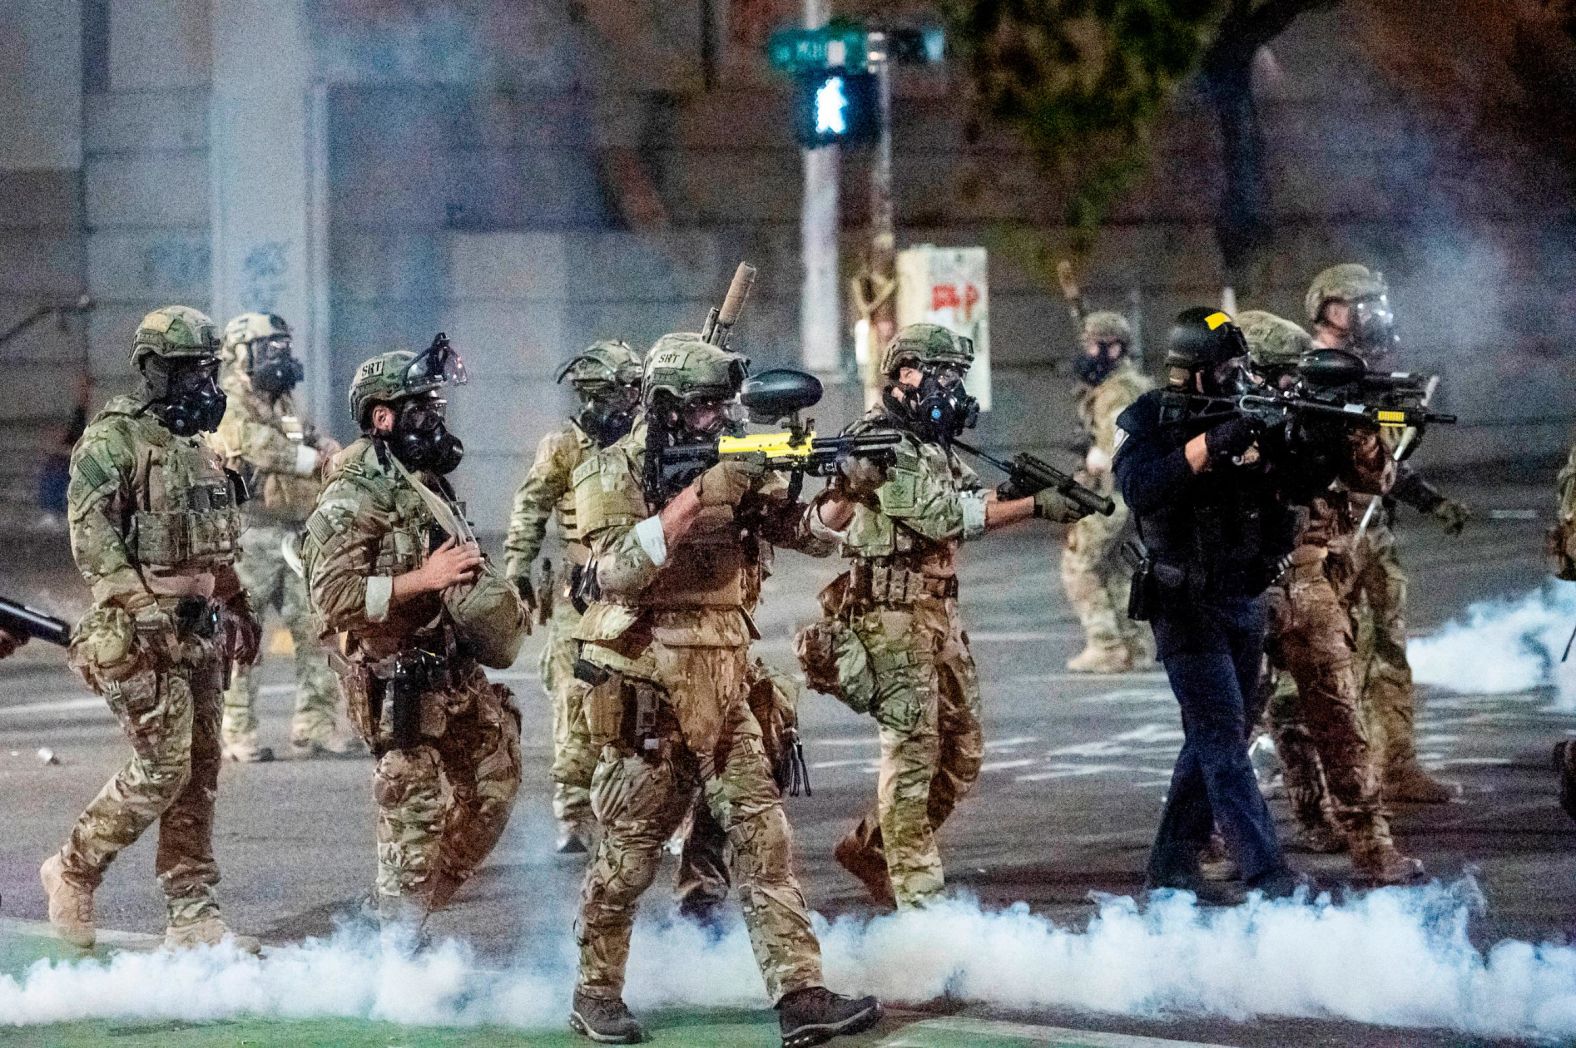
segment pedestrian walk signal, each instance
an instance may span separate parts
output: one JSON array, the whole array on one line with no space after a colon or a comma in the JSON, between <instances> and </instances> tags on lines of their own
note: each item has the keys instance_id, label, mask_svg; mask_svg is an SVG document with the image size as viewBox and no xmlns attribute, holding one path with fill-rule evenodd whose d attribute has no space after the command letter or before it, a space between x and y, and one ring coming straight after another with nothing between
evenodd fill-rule
<instances>
[{"instance_id":1,"label":"pedestrian walk signal","mask_svg":"<svg viewBox=\"0 0 1576 1048\"><path fill-rule=\"evenodd\" d=\"M855 73L839 70L821 70L801 73L796 77L796 139L803 147L812 148L835 144L858 144L871 141L877 136L879 119L876 77L870 73Z\"/></svg>"}]
</instances>

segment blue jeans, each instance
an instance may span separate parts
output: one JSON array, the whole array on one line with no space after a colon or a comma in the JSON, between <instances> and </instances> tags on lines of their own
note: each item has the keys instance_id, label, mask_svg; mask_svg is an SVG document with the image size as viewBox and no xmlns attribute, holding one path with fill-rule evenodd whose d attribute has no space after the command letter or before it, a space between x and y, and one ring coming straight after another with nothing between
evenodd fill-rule
<instances>
[{"instance_id":1,"label":"blue jeans","mask_svg":"<svg viewBox=\"0 0 1576 1048\"><path fill-rule=\"evenodd\" d=\"M1153 622L1167 675L1180 707L1185 740L1176 762L1160 826L1148 862L1147 879L1150 886L1189 886L1197 875L1199 851L1207 844L1213 827L1218 826L1248 885L1286 868L1272 817L1257 784L1248 756L1246 711L1259 677L1265 626L1261 599L1222 602L1206 608L1170 611ZM1209 619L1208 641L1201 644L1195 615ZM1184 636L1194 641L1175 643Z\"/></svg>"}]
</instances>

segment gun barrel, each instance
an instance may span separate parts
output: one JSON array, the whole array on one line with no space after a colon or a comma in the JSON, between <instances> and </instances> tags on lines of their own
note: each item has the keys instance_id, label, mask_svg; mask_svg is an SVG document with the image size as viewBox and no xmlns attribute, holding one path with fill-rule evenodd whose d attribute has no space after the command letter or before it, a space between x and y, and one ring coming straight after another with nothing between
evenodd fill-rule
<instances>
[{"instance_id":1,"label":"gun barrel","mask_svg":"<svg viewBox=\"0 0 1576 1048\"><path fill-rule=\"evenodd\" d=\"M40 640L63 647L69 646L71 628L65 621L6 598L0 598L0 629Z\"/></svg>"}]
</instances>

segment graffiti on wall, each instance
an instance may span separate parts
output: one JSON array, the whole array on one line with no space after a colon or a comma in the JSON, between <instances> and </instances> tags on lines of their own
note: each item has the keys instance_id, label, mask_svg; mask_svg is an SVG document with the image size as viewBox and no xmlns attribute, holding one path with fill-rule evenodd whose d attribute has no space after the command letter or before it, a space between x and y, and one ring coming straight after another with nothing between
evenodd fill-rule
<instances>
[{"instance_id":1,"label":"graffiti on wall","mask_svg":"<svg viewBox=\"0 0 1576 1048\"><path fill-rule=\"evenodd\" d=\"M246 252L242 265L243 278L240 292L244 309L261 312L275 312L288 287L288 274L287 243L282 241L263 241L256 244Z\"/></svg>"},{"instance_id":2,"label":"graffiti on wall","mask_svg":"<svg viewBox=\"0 0 1576 1048\"><path fill-rule=\"evenodd\" d=\"M150 291L162 293L184 293L206 289L210 278L211 255L210 246L205 240L198 240L183 235L158 237L141 250L140 267L141 286Z\"/></svg>"}]
</instances>

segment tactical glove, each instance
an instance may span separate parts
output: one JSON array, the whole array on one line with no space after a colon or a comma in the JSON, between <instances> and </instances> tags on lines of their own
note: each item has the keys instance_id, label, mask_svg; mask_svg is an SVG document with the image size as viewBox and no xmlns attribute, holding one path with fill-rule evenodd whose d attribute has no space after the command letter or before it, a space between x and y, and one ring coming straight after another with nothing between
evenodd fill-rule
<instances>
[{"instance_id":1,"label":"tactical glove","mask_svg":"<svg viewBox=\"0 0 1576 1048\"><path fill-rule=\"evenodd\" d=\"M765 472L764 458L753 455L741 455L723 459L703 473L695 482L696 493L702 507L735 506L752 490Z\"/></svg>"},{"instance_id":2,"label":"tactical glove","mask_svg":"<svg viewBox=\"0 0 1576 1048\"><path fill-rule=\"evenodd\" d=\"M1062 494L1054 488L1044 488L1033 496L1035 517L1059 523L1070 523L1087 516L1090 511Z\"/></svg>"},{"instance_id":3,"label":"tactical glove","mask_svg":"<svg viewBox=\"0 0 1576 1048\"><path fill-rule=\"evenodd\" d=\"M1458 536L1474 515L1471 509L1463 503L1445 497L1433 508L1430 513L1442 522L1447 535Z\"/></svg>"},{"instance_id":4,"label":"tactical glove","mask_svg":"<svg viewBox=\"0 0 1576 1048\"><path fill-rule=\"evenodd\" d=\"M529 575L522 575L513 579L514 585L521 600L529 612L533 613L537 610L538 604L533 584Z\"/></svg>"},{"instance_id":5,"label":"tactical glove","mask_svg":"<svg viewBox=\"0 0 1576 1048\"><path fill-rule=\"evenodd\" d=\"M223 644L225 654L236 663L245 666L256 664L260 654L261 640L261 626L245 597L241 596L225 606L222 613Z\"/></svg>"},{"instance_id":6,"label":"tactical glove","mask_svg":"<svg viewBox=\"0 0 1576 1048\"><path fill-rule=\"evenodd\" d=\"M1241 415L1207 431L1205 435L1206 447L1212 465L1224 465L1242 456L1254 443L1265 428L1260 420L1250 415Z\"/></svg>"}]
</instances>

